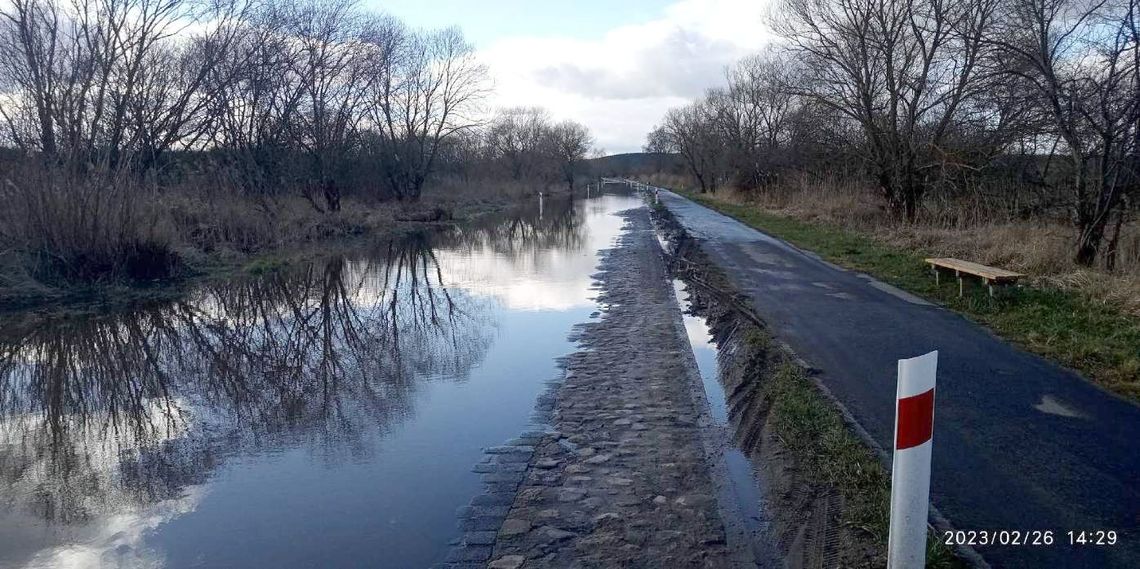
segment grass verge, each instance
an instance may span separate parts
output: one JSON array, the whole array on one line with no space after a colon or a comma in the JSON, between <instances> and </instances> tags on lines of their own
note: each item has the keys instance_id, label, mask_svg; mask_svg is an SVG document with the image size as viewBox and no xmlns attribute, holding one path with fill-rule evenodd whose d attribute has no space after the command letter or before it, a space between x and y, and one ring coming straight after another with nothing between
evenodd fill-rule
<instances>
[{"instance_id":1,"label":"grass verge","mask_svg":"<svg viewBox=\"0 0 1140 569\"><path fill-rule=\"evenodd\" d=\"M1114 306L1093 300L1080 293L1048 288L1028 287L990 299L982 286L968 287L964 297L958 297L957 282L945 279L937 286L921 252L905 250L841 228L778 216L755 206L729 203L707 195L686 194L692 199L805 249L812 250L831 262L869 274L889 284L938 302L987 326L998 334L1032 351L1076 370L1103 387L1134 401L1140 401L1140 321L1123 313Z\"/></svg>"},{"instance_id":2,"label":"grass verge","mask_svg":"<svg viewBox=\"0 0 1140 569\"><path fill-rule=\"evenodd\" d=\"M845 500L840 520L843 525L864 531L885 551L889 530L890 476L872 451L848 429L839 412L819 391L799 367L783 358L773 358L774 362L759 382L761 395L768 403L776 434L795 458L797 467L810 482L835 488ZM963 567L962 563L932 530L927 540L927 567L939 569ZM761 331L754 330L745 338L751 350L770 353L770 343Z\"/></svg>"}]
</instances>

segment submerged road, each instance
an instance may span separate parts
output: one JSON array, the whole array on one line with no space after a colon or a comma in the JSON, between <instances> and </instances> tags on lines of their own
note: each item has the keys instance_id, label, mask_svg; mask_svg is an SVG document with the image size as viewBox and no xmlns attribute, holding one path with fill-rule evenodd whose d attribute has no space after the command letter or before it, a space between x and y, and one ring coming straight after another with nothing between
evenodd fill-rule
<instances>
[{"instance_id":1,"label":"submerged road","mask_svg":"<svg viewBox=\"0 0 1140 569\"><path fill-rule=\"evenodd\" d=\"M713 427L700 378L647 207L624 210L624 233L603 253L596 276L600 317L576 326L573 335L580 349L562 358L565 373L540 400L536 419L542 428L504 446L491 448L476 470L483 473L487 491L462 510L464 535L441 569L469 569L473 567L513 568L745 568L770 559L756 554L769 554L745 530L739 509L730 503L723 455L728 435Z\"/></svg>"},{"instance_id":2,"label":"submerged road","mask_svg":"<svg viewBox=\"0 0 1140 569\"><path fill-rule=\"evenodd\" d=\"M1075 373L1015 347L963 317L859 273L839 268L784 242L670 192L662 191L659 198L752 303L773 333L818 371L817 377L882 448L892 448L896 361L935 350L940 351L933 457L932 501L959 530L1052 530L1056 541L1052 546L976 546L986 561L997 567L1140 567L1140 407L1100 390ZM1069 531L1116 530L1120 535L1116 545L1070 545Z\"/></svg>"}]
</instances>

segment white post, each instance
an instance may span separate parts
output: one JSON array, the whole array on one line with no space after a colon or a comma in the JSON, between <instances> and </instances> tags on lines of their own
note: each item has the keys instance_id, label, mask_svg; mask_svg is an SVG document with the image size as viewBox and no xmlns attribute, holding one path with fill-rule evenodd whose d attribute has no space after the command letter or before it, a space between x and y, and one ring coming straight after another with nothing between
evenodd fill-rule
<instances>
[{"instance_id":1,"label":"white post","mask_svg":"<svg viewBox=\"0 0 1140 569\"><path fill-rule=\"evenodd\" d=\"M934 351L918 357L899 360L896 405L895 438L893 462L888 549L888 569L923 569L925 560L931 467L934 400L938 351Z\"/></svg>"}]
</instances>

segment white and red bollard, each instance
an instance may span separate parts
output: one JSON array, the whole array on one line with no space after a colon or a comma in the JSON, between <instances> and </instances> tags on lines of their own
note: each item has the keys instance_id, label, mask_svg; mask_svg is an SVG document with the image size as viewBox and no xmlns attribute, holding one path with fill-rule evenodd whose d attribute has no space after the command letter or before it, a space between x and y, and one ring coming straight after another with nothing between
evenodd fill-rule
<instances>
[{"instance_id":1,"label":"white and red bollard","mask_svg":"<svg viewBox=\"0 0 1140 569\"><path fill-rule=\"evenodd\" d=\"M925 565L925 559L931 471L933 420L938 351L934 351L924 355L898 361L894 455L893 459L888 550L888 569L922 569Z\"/></svg>"}]
</instances>

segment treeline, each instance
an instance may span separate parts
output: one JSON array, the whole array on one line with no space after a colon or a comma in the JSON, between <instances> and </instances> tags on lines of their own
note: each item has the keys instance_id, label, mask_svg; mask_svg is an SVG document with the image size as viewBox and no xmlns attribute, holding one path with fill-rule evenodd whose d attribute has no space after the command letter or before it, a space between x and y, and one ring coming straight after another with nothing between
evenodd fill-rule
<instances>
[{"instance_id":1,"label":"treeline","mask_svg":"<svg viewBox=\"0 0 1140 569\"><path fill-rule=\"evenodd\" d=\"M392 17L363 11L351 0L12 0L0 6L0 199L8 206L0 217L0 274L21 263L38 276L88 281L127 273L145 277L168 275L174 262L173 242L183 240L262 242L267 238L248 236L281 225L286 202L301 200L318 216L341 211L345 199L419 201L426 186L447 176L492 183L498 180L571 185L593 143L588 130L574 122L556 124L538 109L507 109L494 114L485 106L490 87L487 70L458 29L414 30ZM238 200L251 214L245 227L208 227L216 221L201 213L221 200ZM187 193L203 197L198 203L177 202Z\"/></svg>"},{"instance_id":2,"label":"treeline","mask_svg":"<svg viewBox=\"0 0 1140 569\"><path fill-rule=\"evenodd\" d=\"M1018 199L1018 217L1066 214L1078 232L1073 256L1078 264L1091 265L1101 256L1110 270L1122 226L1136 213L1140 165L1140 11L1136 0L783 0L772 22L784 41L733 66L727 74L727 87L709 90L704 98L670 112L648 138L647 150L679 153L701 192L728 185L751 191L768 187L795 173L860 177L877 188L885 207L899 219L918 220L932 195L946 200L983 193L1024 192L1031 200Z\"/></svg>"},{"instance_id":3,"label":"treeline","mask_svg":"<svg viewBox=\"0 0 1140 569\"><path fill-rule=\"evenodd\" d=\"M568 190L575 190L577 178L589 174L586 159L594 151L595 139L586 127L574 121L554 122L543 108L535 107L512 107L498 110L486 123L459 136L446 152L444 170L452 174L459 174L465 182L481 176L496 180L533 181L544 187L564 184Z\"/></svg>"}]
</instances>

